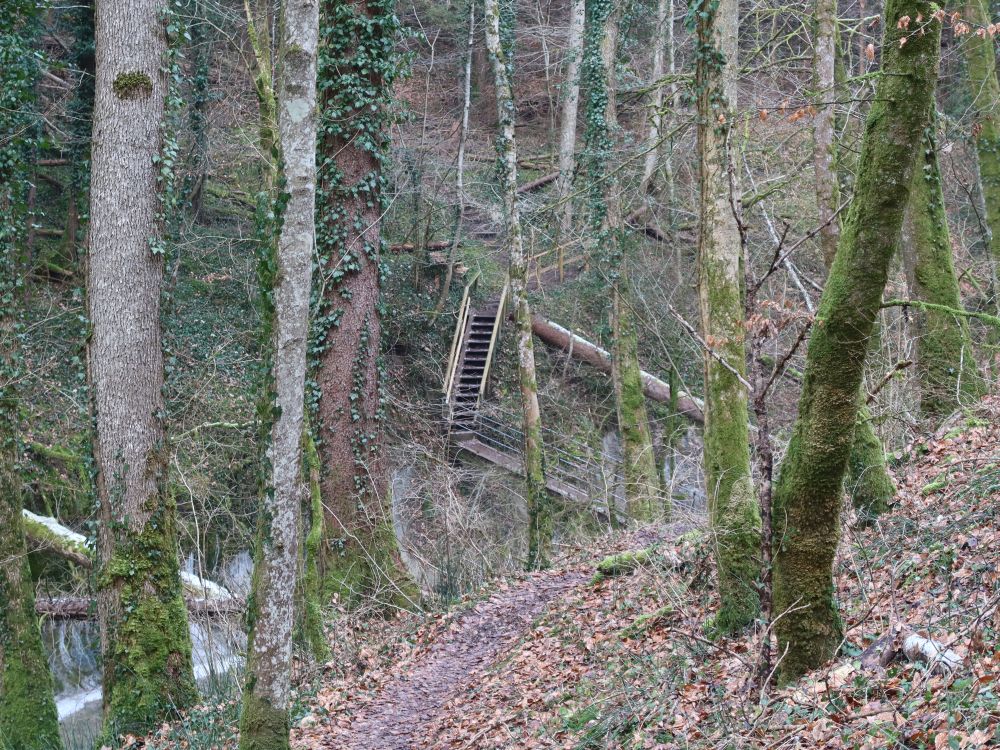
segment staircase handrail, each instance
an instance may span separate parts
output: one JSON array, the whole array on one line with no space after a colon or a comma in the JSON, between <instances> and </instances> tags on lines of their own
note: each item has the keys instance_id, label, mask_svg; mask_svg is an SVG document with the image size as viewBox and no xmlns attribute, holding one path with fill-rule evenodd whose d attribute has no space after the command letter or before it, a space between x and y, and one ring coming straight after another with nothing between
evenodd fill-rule
<instances>
[{"instance_id":1,"label":"staircase handrail","mask_svg":"<svg viewBox=\"0 0 1000 750\"><path fill-rule=\"evenodd\" d=\"M481 272L477 270L471 276L464 289L459 308L459 314L449 356L447 372L444 384L445 403L450 407L453 383L458 369L458 363L461 353L461 344L471 306L471 293L481 276Z\"/></svg>"},{"instance_id":2,"label":"staircase handrail","mask_svg":"<svg viewBox=\"0 0 1000 750\"><path fill-rule=\"evenodd\" d=\"M481 400L485 391L492 361L504 317L504 310L510 286L509 277L504 287L498 303L497 313L491 334L478 395Z\"/></svg>"}]
</instances>

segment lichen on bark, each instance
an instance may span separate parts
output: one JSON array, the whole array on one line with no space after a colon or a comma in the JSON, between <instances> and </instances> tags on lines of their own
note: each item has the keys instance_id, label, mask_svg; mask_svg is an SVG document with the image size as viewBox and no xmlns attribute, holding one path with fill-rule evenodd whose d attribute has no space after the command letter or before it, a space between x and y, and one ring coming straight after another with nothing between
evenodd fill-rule
<instances>
[{"instance_id":1,"label":"lichen on bark","mask_svg":"<svg viewBox=\"0 0 1000 750\"><path fill-rule=\"evenodd\" d=\"M937 77L941 24L932 18L934 4L920 0L888 0L885 9L882 70L865 129L856 190L810 336L798 416L774 494L774 608L780 660L779 680L785 684L833 657L844 633L834 597L833 562L839 540L842 487L860 405L860 387L867 353L909 197L922 133L926 129ZM901 17L929 19L919 33L906 29Z\"/></svg>"},{"instance_id":2,"label":"lichen on bark","mask_svg":"<svg viewBox=\"0 0 1000 750\"><path fill-rule=\"evenodd\" d=\"M522 447L528 520L528 551L526 564L529 570L545 568L550 564L553 529L552 503L546 486L543 442L532 336L531 313L527 296L527 259L524 248L517 190L517 151L515 135L515 107L511 85L513 4L508 0L486 0L486 44L494 74L498 120L496 144L498 155L498 167L504 206L510 296L513 305L517 340L518 374L524 438Z\"/></svg>"},{"instance_id":3,"label":"lichen on bark","mask_svg":"<svg viewBox=\"0 0 1000 750\"><path fill-rule=\"evenodd\" d=\"M161 309L164 240L173 187L171 173L151 158L154 154L170 161L166 102L175 60L168 45L163 4L157 0L135 0L129 3L99 2L95 4L96 63L87 293L88 313L91 325L87 356L91 401L95 424L94 449L99 515L96 576L104 669L104 738L109 740L124 732L142 735L191 704L196 698L189 634L179 575L174 499L168 491ZM115 87L118 72L152 70L147 94L124 103Z\"/></svg>"},{"instance_id":4,"label":"lichen on bark","mask_svg":"<svg viewBox=\"0 0 1000 750\"><path fill-rule=\"evenodd\" d=\"M713 532L721 606L712 626L719 633L731 633L749 624L758 614L760 606L759 590L761 521L751 477L748 393L740 378L746 375L746 350L742 280L743 246L735 211L734 180L730 153L737 89L737 54L738 8L735 0L703 0L689 9L689 25L697 35L696 74L700 183L698 264L699 303L703 337L714 353L704 353L705 415L704 458L710 520Z\"/></svg>"},{"instance_id":5,"label":"lichen on bark","mask_svg":"<svg viewBox=\"0 0 1000 750\"><path fill-rule=\"evenodd\" d=\"M584 47L583 76L588 88L586 104L586 163L590 181L589 196L590 222L593 234L589 250L600 272L609 282L611 295L609 313L612 338L612 377L622 454L623 490L629 517L646 522L664 509L638 359L638 336L632 310L632 292L628 274L629 248L625 239L622 187L614 164L616 144L621 138L615 94L619 25L624 8L621 0L597 0L588 7L588 27Z\"/></svg>"}]
</instances>

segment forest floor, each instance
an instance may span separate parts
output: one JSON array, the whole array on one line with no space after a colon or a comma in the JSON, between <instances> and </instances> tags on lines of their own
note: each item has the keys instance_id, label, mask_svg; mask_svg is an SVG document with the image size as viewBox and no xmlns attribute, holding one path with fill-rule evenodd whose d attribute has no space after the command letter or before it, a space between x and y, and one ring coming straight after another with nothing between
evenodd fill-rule
<instances>
[{"instance_id":1,"label":"forest floor","mask_svg":"<svg viewBox=\"0 0 1000 750\"><path fill-rule=\"evenodd\" d=\"M845 535L836 563L836 594L844 621L845 641L839 657L794 685L754 695L750 681L765 636L762 628L721 640L710 636L715 597L709 538L694 521L620 532L566 555L552 571L502 580L444 613L405 613L387 622L343 616L330 626L332 657L300 695L292 738L295 747L364 750L482 750L560 748L568 750L710 748L976 748L1000 745L1000 398L962 415L893 458L899 490L894 508L872 527L859 528L845 515ZM934 639L956 652L963 662L952 674L940 674L898 655L884 666L862 657L876 641L897 642L910 631ZM594 580L595 565L604 555L641 548L651 551L647 560L626 575ZM154 747L205 747L193 734L164 731Z\"/></svg>"}]
</instances>

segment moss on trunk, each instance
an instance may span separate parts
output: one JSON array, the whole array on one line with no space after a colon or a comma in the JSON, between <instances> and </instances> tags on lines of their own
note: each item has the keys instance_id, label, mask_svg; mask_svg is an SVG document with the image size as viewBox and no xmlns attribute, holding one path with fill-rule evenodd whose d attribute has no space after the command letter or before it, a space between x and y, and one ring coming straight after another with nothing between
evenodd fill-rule
<instances>
[{"instance_id":1,"label":"moss on trunk","mask_svg":"<svg viewBox=\"0 0 1000 750\"><path fill-rule=\"evenodd\" d=\"M22 750L50 750L61 746L53 689L34 607L34 588L29 569L21 516L19 478L16 472L15 433L10 431L12 414L4 414L0 440L4 444L0 450L0 747ZM0 388L0 402L7 402L6 389Z\"/></svg>"},{"instance_id":2,"label":"moss on trunk","mask_svg":"<svg viewBox=\"0 0 1000 750\"><path fill-rule=\"evenodd\" d=\"M862 523L866 523L887 510L896 490L895 484L888 472L882 443L875 432L868 406L862 405L858 415L847 468L846 489Z\"/></svg>"},{"instance_id":3,"label":"moss on trunk","mask_svg":"<svg viewBox=\"0 0 1000 750\"><path fill-rule=\"evenodd\" d=\"M952 259L952 247L945 208L933 125L924 134L920 169L915 170L911 195L902 233L902 253L911 297L928 303L961 310L961 297ZM921 411L927 418L940 419L981 394L983 383L977 371L967 319L931 308L913 310Z\"/></svg>"},{"instance_id":4,"label":"moss on trunk","mask_svg":"<svg viewBox=\"0 0 1000 750\"><path fill-rule=\"evenodd\" d=\"M721 603L713 626L719 632L730 633L750 623L761 607L757 585L760 569L761 516L751 479L748 394L739 378L746 375L746 349L742 287L742 239L733 209L729 150L736 95L738 11L736 0L724 0L692 6L690 12L697 38L698 141L700 174L699 261L699 299L703 336L715 355L725 360L725 365L706 351L704 359L705 403L704 458L710 520L713 530Z\"/></svg>"},{"instance_id":5,"label":"moss on trunk","mask_svg":"<svg viewBox=\"0 0 1000 750\"><path fill-rule=\"evenodd\" d=\"M244 698L240 726L240 741L239 746L241 750L287 750L290 746L289 729L290 729L288 708L284 706L274 706L253 693L252 685L247 685L245 689L250 693Z\"/></svg>"},{"instance_id":6,"label":"moss on trunk","mask_svg":"<svg viewBox=\"0 0 1000 750\"><path fill-rule=\"evenodd\" d=\"M104 686L105 723L104 734L107 741L124 733L145 733L182 707L191 705L198 695L193 676L191 646L176 549L175 505L172 497L166 497L140 530L123 529L117 535L111 556L98 572L98 589L108 602L114 615L105 619L107 632L103 634L105 661Z\"/></svg>"},{"instance_id":7,"label":"moss on trunk","mask_svg":"<svg viewBox=\"0 0 1000 750\"><path fill-rule=\"evenodd\" d=\"M632 316L628 306L628 279L623 268L613 289L612 312L612 326L614 333L613 374L619 430L622 444L624 490L629 518L641 521L649 521L662 511L669 513L669 501L664 499L658 478L657 469L638 360L637 334Z\"/></svg>"},{"instance_id":8,"label":"moss on trunk","mask_svg":"<svg viewBox=\"0 0 1000 750\"><path fill-rule=\"evenodd\" d=\"M993 261L1000 264L1000 84L998 80L994 38L989 33L981 37L976 33L972 33L963 38L959 48L964 51L969 88L975 120L973 131L979 166L979 177L987 214L987 222L991 233L990 248ZM957 4L964 20L977 29L988 27L991 22L988 3L984 0L968 0L962 8L962 2Z\"/></svg>"},{"instance_id":9,"label":"moss on trunk","mask_svg":"<svg viewBox=\"0 0 1000 750\"><path fill-rule=\"evenodd\" d=\"M651 520L661 508L661 492L638 359L638 337L631 310L631 288L627 271L629 248L625 242L622 188L614 160L621 131L618 121L615 91L619 28L624 6L620 0L597 0L590 5L583 60L583 75L588 87L586 107L586 155L590 181L590 222L594 232L591 251L599 260L602 273L611 285L610 316L612 335L612 376L621 445L625 500L630 518L641 521Z\"/></svg>"},{"instance_id":10,"label":"moss on trunk","mask_svg":"<svg viewBox=\"0 0 1000 750\"><path fill-rule=\"evenodd\" d=\"M517 154L514 117L516 113L511 83L514 5L506 0L489 0L485 5L486 27L486 44L494 73L498 120L496 145L506 224L506 240L509 263L508 277L514 309L517 343L519 387L522 407L523 457L528 518L528 545L527 566L529 570L545 568L550 564L553 524L551 501L546 487L542 432L532 336L531 314L527 296L527 257L524 250L517 189Z\"/></svg>"},{"instance_id":11,"label":"moss on trunk","mask_svg":"<svg viewBox=\"0 0 1000 750\"><path fill-rule=\"evenodd\" d=\"M833 560L839 540L842 485L855 432L861 382L868 349L910 193L920 140L927 122L937 76L941 23L932 19L918 33L899 21L902 17L931 19L934 5L920 0L888 0L885 11L882 73L866 127L855 194L810 337L798 417L775 491L774 607L779 653L784 653L779 670L779 680L786 683L833 657L842 639L842 626L834 599Z\"/></svg>"}]
</instances>

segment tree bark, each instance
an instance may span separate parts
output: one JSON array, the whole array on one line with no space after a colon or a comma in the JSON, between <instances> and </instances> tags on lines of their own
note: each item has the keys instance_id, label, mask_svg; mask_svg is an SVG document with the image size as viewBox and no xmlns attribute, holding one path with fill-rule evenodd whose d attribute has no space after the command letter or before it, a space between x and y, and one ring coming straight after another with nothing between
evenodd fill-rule
<instances>
[{"instance_id":1,"label":"tree bark","mask_svg":"<svg viewBox=\"0 0 1000 750\"><path fill-rule=\"evenodd\" d=\"M654 38L656 39L653 57L652 72L653 87L649 101L649 127L645 147L644 164L639 193L641 199L646 200L650 193L656 189L653 181L661 148L663 124L662 110L664 97L661 81L665 72L667 48L672 41L667 33L668 25L672 28L673 20L671 16L671 0L658 0L657 9L657 30Z\"/></svg>"},{"instance_id":2,"label":"tree bark","mask_svg":"<svg viewBox=\"0 0 1000 750\"><path fill-rule=\"evenodd\" d=\"M532 315L532 332L542 341L550 346L560 349L572 357L588 363L607 375L612 375L612 361L611 354L589 341L556 324L537 315ZM704 424L704 415L699 400L683 392L673 394L669 384L645 371L640 371L643 391L646 397L663 404L673 403L676 397L677 412L696 424Z\"/></svg>"},{"instance_id":3,"label":"tree bark","mask_svg":"<svg viewBox=\"0 0 1000 750\"><path fill-rule=\"evenodd\" d=\"M39 7L31 0L18 0L5 6L0 19L0 152L0 246L0 745L21 750L47 750L61 747L53 687L35 613L34 587L29 569L22 518L20 435L23 431L17 384L24 374L18 347L15 302L19 296L18 253L23 250L29 217L26 205L34 131L34 90L38 72L36 59L30 49L40 21Z\"/></svg>"},{"instance_id":4,"label":"tree bark","mask_svg":"<svg viewBox=\"0 0 1000 750\"><path fill-rule=\"evenodd\" d=\"M979 179L986 209L986 219L990 231L989 246L993 262L1000 263L1000 83L998 79L994 38L989 33L981 37L974 30L989 26L991 22L987 0L967 0L962 11L963 19L971 25L974 31L961 40L960 48L964 51L972 106L975 115L974 134L979 165Z\"/></svg>"},{"instance_id":5,"label":"tree bark","mask_svg":"<svg viewBox=\"0 0 1000 750\"><path fill-rule=\"evenodd\" d=\"M319 73L322 115L318 158L320 182L317 209L317 248L320 258L322 300L314 317L313 344L318 401L316 422L326 534L321 570L326 590L354 604L371 597L381 609L411 607L419 594L401 559L391 519L388 474L383 453L380 296L381 216L385 208L383 166L386 156L389 109L393 82L398 69L394 38L399 25L390 0L323 0L321 7L321 49Z\"/></svg>"},{"instance_id":6,"label":"tree bark","mask_svg":"<svg viewBox=\"0 0 1000 750\"><path fill-rule=\"evenodd\" d=\"M196 697L188 629L178 570L174 502L167 489L160 306L163 273L162 220L155 159L160 154L168 74L164 67L167 44L162 1L142 0L126 3L98 0L95 11L96 71L87 292L92 334L87 348L92 405L96 426L94 446L101 520L98 537L98 596L104 671L103 692L106 737L128 732L142 735L190 704Z\"/></svg>"},{"instance_id":7,"label":"tree bark","mask_svg":"<svg viewBox=\"0 0 1000 750\"><path fill-rule=\"evenodd\" d=\"M959 287L952 260L952 246L944 203L933 125L924 135L922 143L922 158L914 172L911 194L904 219L901 242L904 269L911 298L959 310L962 306ZM941 419L980 395L983 383L977 371L967 319L930 308L914 309L913 339L916 343L921 413L928 418Z\"/></svg>"},{"instance_id":8,"label":"tree bark","mask_svg":"<svg viewBox=\"0 0 1000 750\"><path fill-rule=\"evenodd\" d=\"M818 103L813 121L814 159L815 186L819 219L821 226L819 233L820 244L825 265L829 268L832 264L840 234L840 222L836 217L840 201L840 194L836 160L835 126L837 23L837 6L835 0L815 0L814 81Z\"/></svg>"},{"instance_id":9,"label":"tree bark","mask_svg":"<svg viewBox=\"0 0 1000 750\"><path fill-rule=\"evenodd\" d=\"M284 195L270 195L275 214L282 216L276 249L270 241L263 249L261 280L270 373L262 399L263 428L268 432L262 505L258 522L258 538L248 617L250 626L239 745L245 750L271 750L288 746L292 638L300 543L300 510L304 495L302 445L312 255L315 237L317 55L319 23L319 0L293 0L283 3L276 71L276 94L279 158Z\"/></svg>"},{"instance_id":10,"label":"tree bark","mask_svg":"<svg viewBox=\"0 0 1000 750\"><path fill-rule=\"evenodd\" d=\"M813 123L815 188L820 223L820 246L827 272L832 265L841 233L841 223L837 215L840 204L839 156L835 140L837 84L837 4L829 0L815 0L814 80L820 104ZM848 466L846 486L855 508L866 518L870 519L885 511L895 493L895 485L887 470L883 445L874 430L869 409L863 404L856 424L854 441ZM873 347L879 339L877 335L873 337Z\"/></svg>"},{"instance_id":11,"label":"tree bark","mask_svg":"<svg viewBox=\"0 0 1000 750\"><path fill-rule=\"evenodd\" d=\"M567 62L563 86L564 90L563 104L560 125L560 135L558 165L557 197L560 205L559 212L560 219L558 241L559 246L564 245L572 234L573 224L573 209L572 192L573 174L575 167L575 150L580 88L580 72L586 11L585 0L573 0L570 9L570 21L567 33Z\"/></svg>"},{"instance_id":12,"label":"tree bark","mask_svg":"<svg viewBox=\"0 0 1000 750\"><path fill-rule=\"evenodd\" d=\"M939 55L940 23L932 19L933 4L919 0L888 0L885 11L882 73L866 126L856 191L811 333L796 424L775 490L774 603L779 653L783 653L778 679L785 684L832 657L841 643L842 627L834 599L833 562L839 539L842 484L853 440L865 361L912 184L920 142L933 99ZM914 19L921 16L929 21L916 33L899 20L904 16Z\"/></svg>"},{"instance_id":13,"label":"tree bark","mask_svg":"<svg viewBox=\"0 0 1000 750\"><path fill-rule=\"evenodd\" d=\"M508 276L514 313L517 342L519 384L522 405L523 455L528 516L528 547L527 566L529 570L545 568L550 563L553 528L551 503L546 486L540 413L533 347L531 315L527 295L527 258L524 250L517 189L517 156L515 134L515 108L511 84L511 48L500 39L502 26L513 33L513 7L505 0L487 0L485 8L486 24L486 44L494 74L498 117L497 148L506 223L506 240L509 262Z\"/></svg>"},{"instance_id":14,"label":"tree bark","mask_svg":"<svg viewBox=\"0 0 1000 750\"><path fill-rule=\"evenodd\" d=\"M456 194L457 208L452 241L446 246L450 248L445 276L434 310L439 315L444 309L450 293L454 272L457 251L460 243L462 226L465 217L466 201L464 178L465 159L469 128L469 120L471 105L472 67L475 42L475 0L469 0L468 7L469 26L466 47L466 59L464 69L463 103L456 168ZM432 243L426 243L428 251Z\"/></svg>"},{"instance_id":15,"label":"tree bark","mask_svg":"<svg viewBox=\"0 0 1000 750\"><path fill-rule=\"evenodd\" d=\"M751 622L759 611L758 579L761 520L751 477L748 422L748 393L739 380L746 377L746 347L741 283L743 258L742 237L736 214L739 193L729 153L738 84L737 42L739 17L737 0L723 0L698 14L696 83L698 112L698 144L700 171L699 294L703 338L729 364L729 368L707 353L704 359L705 387L705 417L704 456L710 520L713 529L721 605L714 624L721 633L735 632Z\"/></svg>"},{"instance_id":16,"label":"tree bark","mask_svg":"<svg viewBox=\"0 0 1000 750\"><path fill-rule=\"evenodd\" d=\"M638 520L648 520L665 508L656 466L637 353L637 335L633 318L621 190L614 166L616 140L620 137L615 92L615 68L622 6L618 0L599 0L589 11L587 38L584 53L584 74L589 86L587 105L587 147L591 184L591 223L594 231L593 250L611 287L610 318L612 333L612 376L621 445L625 500L631 517Z\"/></svg>"}]
</instances>

